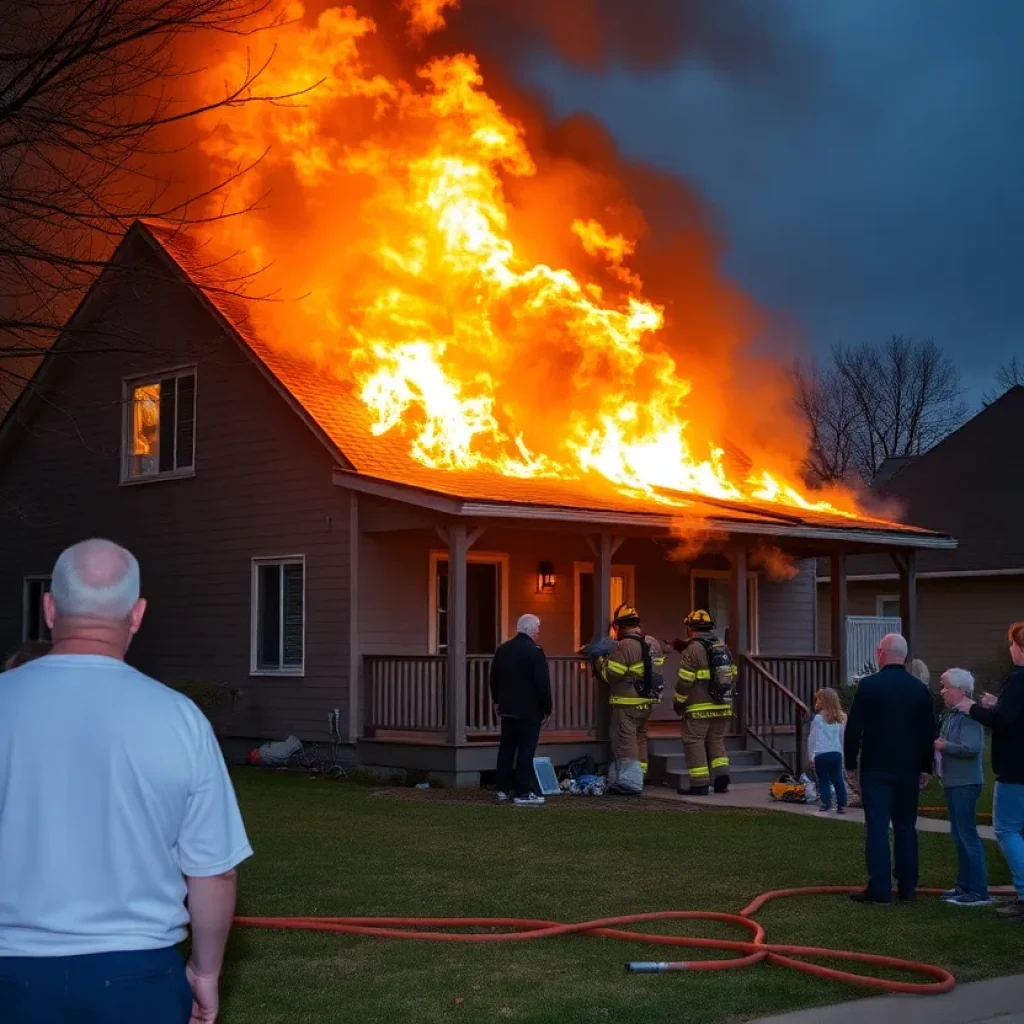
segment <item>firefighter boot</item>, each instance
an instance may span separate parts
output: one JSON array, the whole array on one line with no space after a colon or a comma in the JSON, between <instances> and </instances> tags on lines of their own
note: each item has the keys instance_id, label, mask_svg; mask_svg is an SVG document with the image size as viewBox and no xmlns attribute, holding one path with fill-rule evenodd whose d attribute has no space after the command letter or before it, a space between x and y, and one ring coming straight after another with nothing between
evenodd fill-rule
<instances>
[{"instance_id":1,"label":"firefighter boot","mask_svg":"<svg viewBox=\"0 0 1024 1024\"><path fill-rule=\"evenodd\" d=\"M715 793L720 794L727 792L730 784L730 776L726 774L727 775L719 775L714 778L713 788Z\"/></svg>"}]
</instances>

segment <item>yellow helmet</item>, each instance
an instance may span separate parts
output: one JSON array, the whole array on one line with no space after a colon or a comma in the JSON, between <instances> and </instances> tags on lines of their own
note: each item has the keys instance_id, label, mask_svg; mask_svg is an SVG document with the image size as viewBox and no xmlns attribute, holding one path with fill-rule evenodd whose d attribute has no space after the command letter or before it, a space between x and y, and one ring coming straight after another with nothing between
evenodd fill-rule
<instances>
[{"instance_id":1,"label":"yellow helmet","mask_svg":"<svg viewBox=\"0 0 1024 1024\"><path fill-rule=\"evenodd\" d=\"M703 609L695 609L684 619L684 624L689 628L699 632L707 632L713 630L715 627L714 619L709 612Z\"/></svg>"},{"instance_id":2,"label":"yellow helmet","mask_svg":"<svg viewBox=\"0 0 1024 1024\"><path fill-rule=\"evenodd\" d=\"M640 618L639 613L636 608L623 602L616 610L613 617L613 624L617 626L624 626L628 628L637 626L640 622Z\"/></svg>"}]
</instances>

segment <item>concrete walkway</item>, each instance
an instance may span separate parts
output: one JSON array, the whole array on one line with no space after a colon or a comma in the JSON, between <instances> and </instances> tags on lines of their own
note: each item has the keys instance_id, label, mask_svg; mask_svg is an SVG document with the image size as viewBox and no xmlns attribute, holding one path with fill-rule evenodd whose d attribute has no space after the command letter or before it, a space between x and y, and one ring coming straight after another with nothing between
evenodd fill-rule
<instances>
[{"instance_id":1,"label":"concrete walkway","mask_svg":"<svg viewBox=\"0 0 1024 1024\"><path fill-rule=\"evenodd\" d=\"M1024 974L957 986L952 992L938 996L889 995L758 1019L750 1024L861 1024L868 1019L874 1024L1024 1024Z\"/></svg>"},{"instance_id":2,"label":"concrete walkway","mask_svg":"<svg viewBox=\"0 0 1024 1024\"><path fill-rule=\"evenodd\" d=\"M703 797L691 797L678 794L669 787L650 786L644 789L644 798L673 801L695 806L708 807L724 807L772 811L809 816L831 822L850 822L864 824L864 814L860 808L851 808L842 816L832 813L821 815L817 813L817 804L797 804L771 800L768 794L768 785L761 783L745 783L732 785L728 793ZM949 833L949 821L942 819L919 817L917 821L917 829L921 832ZM978 825L978 833L984 839L995 841L992 825Z\"/></svg>"}]
</instances>

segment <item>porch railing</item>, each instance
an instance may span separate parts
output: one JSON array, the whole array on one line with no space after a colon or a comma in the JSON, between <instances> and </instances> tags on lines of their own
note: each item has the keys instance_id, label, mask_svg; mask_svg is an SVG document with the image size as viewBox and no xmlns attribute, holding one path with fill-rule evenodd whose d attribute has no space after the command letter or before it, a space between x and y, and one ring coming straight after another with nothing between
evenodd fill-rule
<instances>
[{"instance_id":1,"label":"porch railing","mask_svg":"<svg viewBox=\"0 0 1024 1024\"><path fill-rule=\"evenodd\" d=\"M809 706L790 688L782 684L768 668L766 659L743 656L740 660L741 724L743 731L789 772L797 776L803 771L806 760L805 744L807 727L809 720ZM790 736L794 744L793 750L788 749Z\"/></svg>"},{"instance_id":2,"label":"porch railing","mask_svg":"<svg viewBox=\"0 0 1024 1024\"><path fill-rule=\"evenodd\" d=\"M840 681L838 659L829 656L809 655L753 655L756 662L794 694L801 701L808 707L813 707L815 691L824 687L838 688Z\"/></svg>"},{"instance_id":3,"label":"porch railing","mask_svg":"<svg viewBox=\"0 0 1024 1024\"><path fill-rule=\"evenodd\" d=\"M447 725L446 703L447 681L447 658L442 655L386 656L368 655L363 658L363 687L364 735L372 737L379 731L418 732L445 732Z\"/></svg>"},{"instance_id":4,"label":"porch railing","mask_svg":"<svg viewBox=\"0 0 1024 1024\"><path fill-rule=\"evenodd\" d=\"M371 737L382 731L413 732L444 732L447 727L446 691L448 674L446 656L390 656L368 655L364 657L363 678L364 735ZM588 665L576 656L548 657L554 710L547 731L596 735L596 707L594 682ZM490 656L474 655L467 658L466 732L469 737L497 735L501 726L488 687Z\"/></svg>"}]
</instances>

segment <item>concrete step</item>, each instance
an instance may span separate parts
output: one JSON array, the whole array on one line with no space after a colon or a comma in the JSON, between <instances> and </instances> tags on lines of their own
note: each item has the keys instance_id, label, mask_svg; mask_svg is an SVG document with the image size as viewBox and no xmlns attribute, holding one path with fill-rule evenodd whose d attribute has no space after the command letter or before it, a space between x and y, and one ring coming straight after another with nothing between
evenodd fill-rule
<instances>
[{"instance_id":1,"label":"concrete step","mask_svg":"<svg viewBox=\"0 0 1024 1024\"><path fill-rule=\"evenodd\" d=\"M730 776L732 781L738 784L747 783L760 783L766 786L777 779L783 772L781 766L769 764L756 766L739 766L730 768ZM688 773L684 770L674 770L666 773L663 781L670 788L688 788L690 784Z\"/></svg>"},{"instance_id":2,"label":"concrete step","mask_svg":"<svg viewBox=\"0 0 1024 1024\"><path fill-rule=\"evenodd\" d=\"M686 762L684 753L676 754L659 754L650 756L650 761L652 768L656 766L664 773L675 770L682 771L686 769ZM738 767L755 767L761 765L765 758L761 751L757 750L727 750L731 765Z\"/></svg>"}]
</instances>

